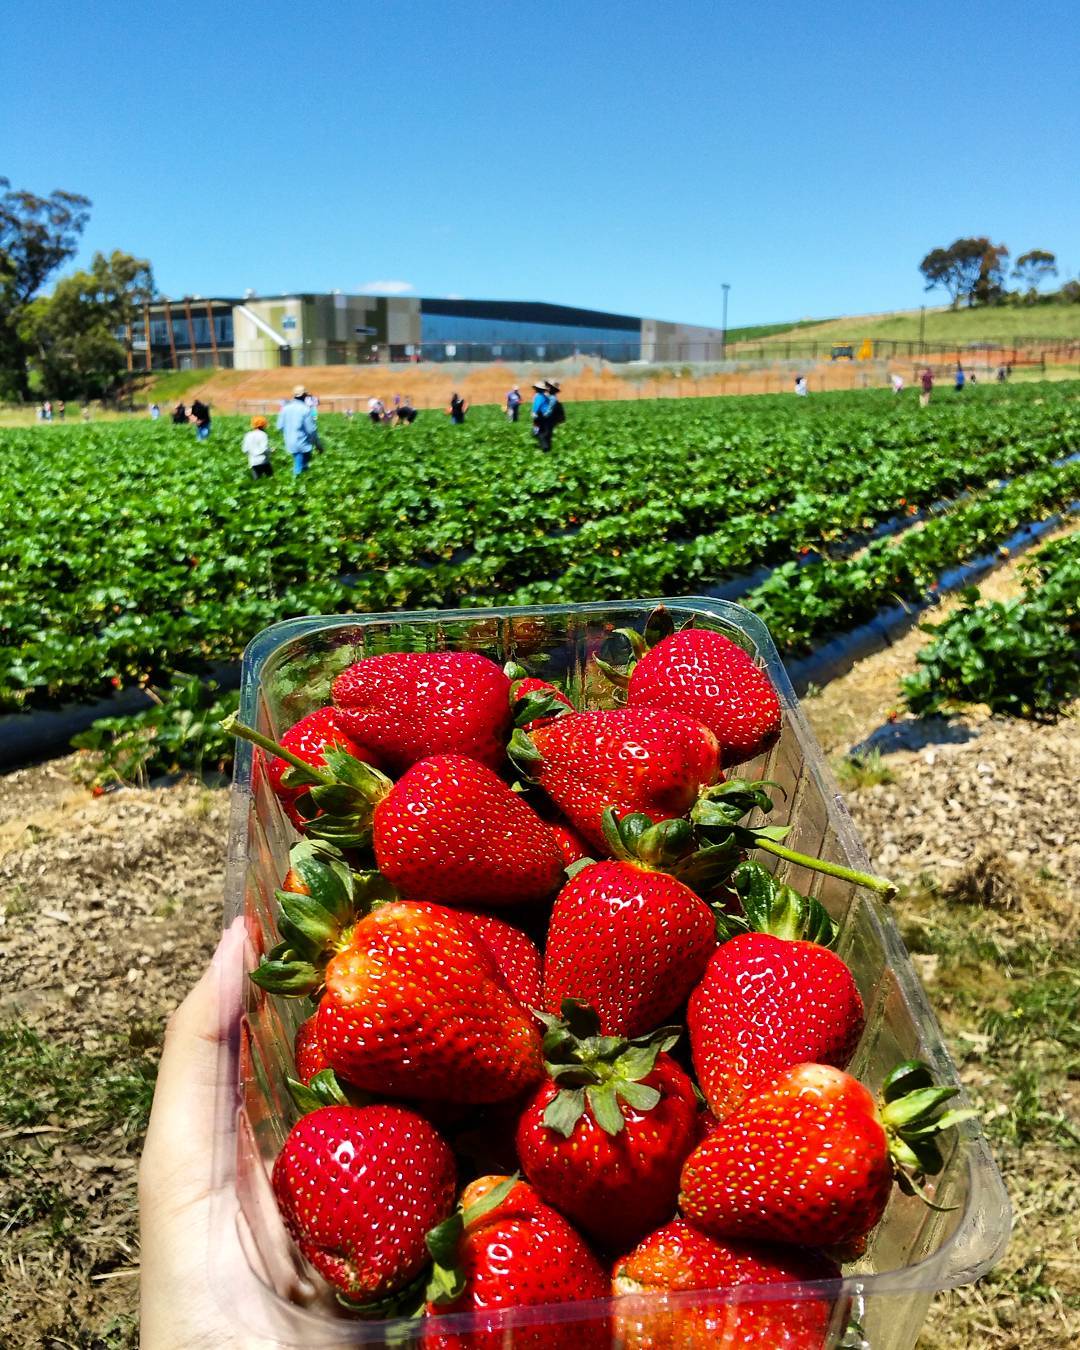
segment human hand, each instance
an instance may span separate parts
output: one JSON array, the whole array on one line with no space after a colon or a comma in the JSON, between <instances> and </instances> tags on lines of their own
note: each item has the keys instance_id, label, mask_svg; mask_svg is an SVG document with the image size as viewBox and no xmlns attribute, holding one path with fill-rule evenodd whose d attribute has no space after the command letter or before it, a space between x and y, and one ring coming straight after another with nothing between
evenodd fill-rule
<instances>
[{"instance_id":1,"label":"human hand","mask_svg":"<svg viewBox=\"0 0 1080 1350\"><path fill-rule=\"evenodd\" d=\"M251 1334L236 1321L237 1307L259 1307L259 1323L274 1326L275 1306L256 1252L243 1250L231 1179L215 1189L214 1172L215 1127L224 1044L239 1034L244 974L243 948L246 938L243 920L238 918L223 936L208 969L169 1020L139 1176L141 1255L140 1298L141 1350L265 1350L295 1342L284 1331L280 1340ZM212 1247L211 1212L216 1202L233 1220ZM229 1289L229 1310L219 1300L215 1289ZM214 1280L209 1275L213 1250Z\"/></svg>"}]
</instances>

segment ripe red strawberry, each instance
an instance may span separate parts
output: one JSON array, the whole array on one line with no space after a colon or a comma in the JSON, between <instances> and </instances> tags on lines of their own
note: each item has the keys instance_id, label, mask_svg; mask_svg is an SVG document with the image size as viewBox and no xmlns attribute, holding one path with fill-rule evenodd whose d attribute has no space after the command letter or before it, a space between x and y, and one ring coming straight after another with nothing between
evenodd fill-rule
<instances>
[{"instance_id":1,"label":"ripe red strawberry","mask_svg":"<svg viewBox=\"0 0 1080 1350\"><path fill-rule=\"evenodd\" d=\"M313 1014L302 1023L295 1034L294 1049L297 1079L306 1087L316 1075L331 1067L318 1038L316 1015Z\"/></svg>"},{"instance_id":2,"label":"ripe red strawberry","mask_svg":"<svg viewBox=\"0 0 1080 1350\"><path fill-rule=\"evenodd\" d=\"M660 821L686 814L702 789L719 779L719 750L715 736L705 726L681 714L651 708L623 709L569 713L535 728L530 735L515 731L510 751L580 833L597 849L605 850L601 814L610 806L618 816L640 812Z\"/></svg>"},{"instance_id":3,"label":"ripe red strawberry","mask_svg":"<svg viewBox=\"0 0 1080 1350\"><path fill-rule=\"evenodd\" d=\"M845 1068L854 1052L865 1022L863 1004L850 969L834 952L816 942L790 941L758 931L735 936L713 953L701 982L690 997L687 1019L695 1071L710 1108L720 1120L763 1085L794 1065L811 1062Z\"/></svg>"},{"instance_id":4,"label":"ripe red strawberry","mask_svg":"<svg viewBox=\"0 0 1080 1350\"><path fill-rule=\"evenodd\" d=\"M506 672L512 680L511 691L511 700L516 725L521 726L527 731L567 711L574 711L574 706L566 694L548 681L527 675L515 679L514 670L519 669L508 665Z\"/></svg>"},{"instance_id":5,"label":"ripe red strawberry","mask_svg":"<svg viewBox=\"0 0 1080 1350\"><path fill-rule=\"evenodd\" d=\"M663 1031L646 1043L599 1036L599 1020L591 1009L567 1004L565 1023L550 1018L545 1044L550 1078L534 1094L521 1116L515 1139L524 1174L542 1197L570 1219L587 1236L610 1250L624 1250L650 1229L675 1214L681 1164L697 1141L699 1111L691 1079L661 1047L673 1044L679 1032Z\"/></svg>"},{"instance_id":6,"label":"ripe red strawberry","mask_svg":"<svg viewBox=\"0 0 1080 1350\"><path fill-rule=\"evenodd\" d=\"M488 949L507 988L521 1006L528 1011L542 1007L542 967L540 954L534 942L519 929L493 915L474 911L455 910Z\"/></svg>"},{"instance_id":7,"label":"ripe red strawberry","mask_svg":"<svg viewBox=\"0 0 1080 1350\"><path fill-rule=\"evenodd\" d=\"M377 867L404 896L456 904L503 906L545 899L553 894L564 877L564 860L552 833L528 803L489 768L464 756L447 754L426 759L412 766L374 809L373 840Z\"/></svg>"},{"instance_id":8,"label":"ripe red strawberry","mask_svg":"<svg viewBox=\"0 0 1080 1350\"><path fill-rule=\"evenodd\" d=\"M318 1035L333 1070L349 1084L383 1095L473 1104L510 1099L542 1076L541 1039L531 1019L504 986L495 961L484 943L450 911L433 912L435 908L390 902L358 921L349 933L349 945L330 960L325 973L325 991L318 1010Z\"/></svg>"},{"instance_id":9,"label":"ripe red strawberry","mask_svg":"<svg viewBox=\"0 0 1080 1350\"><path fill-rule=\"evenodd\" d=\"M494 662L474 652L428 652L420 653L389 653L361 659L333 681L332 696L340 712L339 723L357 743L375 752L393 776L399 774L418 760L444 753L464 754L496 769L502 762L511 725L510 681Z\"/></svg>"},{"instance_id":10,"label":"ripe red strawberry","mask_svg":"<svg viewBox=\"0 0 1080 1350\"><path fill-rule=\"evenodd\" d=\"M720 633L702 629L684 629L663 639L645 653L635 665L629 679L628 700L629 707L652 707L681 712L705 724L716 735L721 747L724 768L762 754L777 741L781 728L781 706L769 679L742 647Z\"/></svg>"},{"instance_id":11,"label":"ripe red strawberry","mask_svg":"<svg viewBox=\"0 0 1080 1350\"><path fill-rule=\"evenodd\" d=\"M538 1305L565 1304L607 1299L610 1285L603 1267L568 1222L540 1199L530 1185L490 1175L472 1182L462 1196L462 1211L429 1236L429 1245L436 1256L436 1273L429 1290L428 1316L423 1343L426 1350L499 1350L512 1342L515 1350L610 1350L610 1326L606 1310L584 1309L582 1318L530 1323L515 1319L513 1310ZM485 1331L442 1330L439 1319L457 1313L484 1313Z\"/></svg>"},{"instance_id":12,"label":"ripe red strawberry","mask_svg":"<svg viewBox=\"0 0 1080 1350\"><path fill-rule=\"evenodd\" d=\"M359 759L378 767L377 761L371 753L360 748L339 725L337 709L327 706L316 710L298 721L281 736L281 744L302 760L317 767L325 766L324 752L327 746L337 746ZM282 781L291 767L284 759L267 754L266 759L266 772L271 787L291 822L302 829L306 822L296 805L297 801L308 789L303 785L290 786Z\"/></svg>"},{"instance_id":13,"label":"ripe red strawberry","mask_svg":"<svg viewBox=\"0 0 1080 1350\"><path fill-rule=\"evenodd\" d=\"M549 827L561 852L565 866L569 867L574 863L591 857L593 848L570 826L560 822L549 822Z\"/></svg>"},{"instance_id":14,"label":"ripe red strawberry","mask_svg":"<svg viewBox=\"0 0 1080 1350\"><path fill-rule=\"evenodd\" d=\"M922 1176L940 1171L943 1161L933 1135L968 1117L972 1112L940 1110L957 1088L935 1088L925 1065L903 1064L886 1081L881 1108L863 1085L839 1069L803 1063L788 1070L729 1114L690 1155L683 1168L680 1210L691 1223L715 1236L820 1247L842 1246L857 1240L874 1228L885 1210L898 1164ZM897 1176L903 1189L916 1189L903 1170Z\"/></svg>"},{"instance_id":15,"label":"ripe red strawberry","mask_svg":"<svg viewBox=\"0 0 1080 1350\"><path fill-rule=\"evenodd\" d=\"M814 1298L727 1301L722 1293L748 1285L774 1285L791 1282L839 1281L841 1271L825 1257L804 1250L746 1243L721 1242L702 1233L678 1218L649 1234L630 1254L616 1264L612 1285L615 1296L694 1292L701 1296L691 1299L638 1299L615 1310L615 1338L624 1350L734 1350L756 1345L771 1350L823 1350L831 1318L835 1292L827 1289Z\"/></svg>"},{"instance_id":16,"label":"ripe red strawberry","mask_svg":"<svg viewBox=\"0 0 1080 1350\"><path fill-rule=\"evenodd\" d=\"M392 1106L328 1106L302 1117L291 1131L272 1171L273 1189L286 1226L313 1267L351 1302L364 1303L395 1293L417 1277L430 1258L424 1241L428 1231L448 1217L454 1205L455 1169L452 1153L432 1125L411 1111Z\"/></svg>"},{"instance_id":17,"label":"ripe red strawberry","mask_svg":"<svg viewBox=\"0 0 1080 1350\"><path fill-rule=\"evenodd\" d=\"M289 935L265 959L251 976L257 983L275 993L291 996L317 995L325 981L325 967L334 954L349 948L355 924L377 905L396 898L380 874L351 872L340 852L324 842L304 840L290 851L290 866L277 897L281 905L280 928ZM526 1010L540 1007L542 995L542 971L540 955L533 941L521 930L490 913L460 908L451 909L431 902L409 900L406 907L464 927L485 947L495 964L501 983ZM296 1051L298 1076L303 1083L331 1065L322 1053L314 1016L297 1032ZM311 1074L305 1077L304 1066L310 1066Z\"/></svg>"},{"instance_id":18,"label":"ripe red strawberry","mask_svg":"<svg viewBox=\"0 0 1080 1350\"><path fill-rule=\"evenodd\" d=\"M578 999L598 1011L604 1034L634 1037L656 1028L679 1008L701 977L717 941L715 917L709 907L681 880L629 858L618 831L609 829L611 845L627 854L626 859L595 862L581 868L559 893L552 911L545 951L544 1006L551 1014L560 1011L566 998ZM690 830L684 821L653 824L635 813L625 817L618 827L626 838L636 834L637 846L650 853L652 842ZM642 820L648 829L637 831ZM615 824L609 811L608 825Z\"/></svg>"}]
</instances>

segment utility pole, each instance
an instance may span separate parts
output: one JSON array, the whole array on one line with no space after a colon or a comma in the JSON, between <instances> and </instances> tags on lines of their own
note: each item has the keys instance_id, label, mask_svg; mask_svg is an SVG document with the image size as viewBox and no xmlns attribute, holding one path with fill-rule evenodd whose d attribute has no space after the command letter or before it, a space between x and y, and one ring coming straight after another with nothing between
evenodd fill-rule
<instances>
[{"instance_id":1,"label":"utility pole","mask_svg":"<svg viewBox=\"0 0 1080 1350\"><path fill-rule=\"evenodd\" d=\"M920 319L919 339L920 345L920 354L924 354L925 349L924 344L925 314L926 307L925 304L921 306Z\"/></svg>"},{"instance_id":2,"label":"utility pole","mask_svg":"<svg viewBox=\"0 0 1080 1350\"><path fill-rule=\"evenodd\" d=\"M730 289L730 283L722 283L723 300L722 301L722 326L721 349L721 360L726 359L727 327L728 299L728 293Z\"/></svg>"}]
</instances>

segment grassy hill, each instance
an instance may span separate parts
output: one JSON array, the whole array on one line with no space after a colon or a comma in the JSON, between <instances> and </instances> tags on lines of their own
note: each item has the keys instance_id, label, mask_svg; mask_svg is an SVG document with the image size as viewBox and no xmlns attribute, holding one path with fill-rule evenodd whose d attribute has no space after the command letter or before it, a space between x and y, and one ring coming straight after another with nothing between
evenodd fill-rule
<instances>
[{"instance_id":1,"label":"grassy hill","mask_svg":"<svg viewBox=\"0 0 1080 1350\"><path fill-rule=\"evenodd\" d=\"M926 307L923 337L926 341L945 345L986 341L1009 341L1030 337L1061 340L1080 339L1080 304L1054 303L1029 305L1004 305L952 310L947 307ZM918 341L920 337L920 309L888 313L842 317L813 323L801 322L780 330L770 325L772 333L746 334L750 340L770 343L790 340L796 328L799 340L855 342L865 338L887 340Z\"/></svg>"}]
</instances>

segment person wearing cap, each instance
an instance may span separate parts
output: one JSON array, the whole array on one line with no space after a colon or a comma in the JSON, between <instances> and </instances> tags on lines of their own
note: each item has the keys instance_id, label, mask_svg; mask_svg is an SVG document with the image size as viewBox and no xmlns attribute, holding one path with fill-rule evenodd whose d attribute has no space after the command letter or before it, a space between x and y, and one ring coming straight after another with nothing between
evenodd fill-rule
<instances>
[{"instance_id":1,"label":"person wearing cap","mask_svg":"<svg viewBox=\"0 0 1080 1350\"><path fill-rule=\"evenodd\" d=\"M273 470L269 457L270 445L266 429L268 424L265 416L257 415L251 418L250 429L243 438L242 448L247 458L253 479L272 476Z\"/></svg>"},{"instance_id":2,"label":"person wearing cap","mask_svg":"<svg viewBox=\"0 0 1080 1350\"><path fill-rule=\"evenodd\" d=\"M313 450L322 448L318 433L315 412L305 401L307 391L302 383L293 388L292 398L282 407L277 420L277 428L283 435L286 451L292 455L295 476L302 474L309 466Z\"/></svg>"},{"instance_id":3,"label":"person wearing cap","mask_svg":"<svg viewBox=\"0 0 1080 1350\"><path fill-rule=\"evenodd\" d=\"M565 420L565 413L558 397L561 388L557 382L545 381L542 395L538 394L533 405L533 415L534 431L540 451L551 452L553 430Z\"/></svg>"},{"instance_id":4,"label":"person wearing cap","mask_svg":"<svg viewBox=\"0 0 1080 1350\"><path fill-rule=\"evenodd\" d=\"M508 421L513 422L517 422L522 398L519 387L515 385L508 393L505 400L506 416Z\"/></svg>"}]
</instances>

